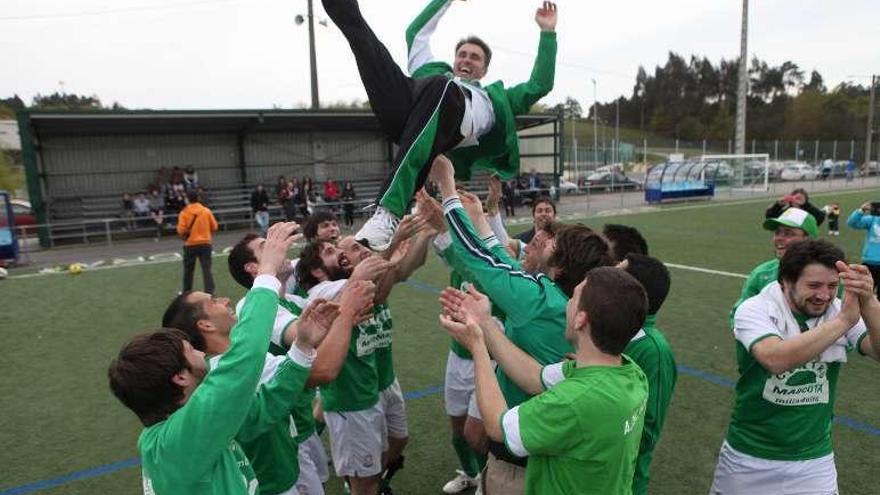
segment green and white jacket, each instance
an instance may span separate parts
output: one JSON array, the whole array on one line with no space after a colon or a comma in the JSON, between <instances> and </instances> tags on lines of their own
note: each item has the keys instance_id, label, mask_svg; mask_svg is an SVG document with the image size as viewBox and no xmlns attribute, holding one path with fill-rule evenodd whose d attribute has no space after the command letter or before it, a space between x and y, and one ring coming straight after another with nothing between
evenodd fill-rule
<instances>
[{"instance_id":1,"label":"green and white jacket","mask_svg":"<svg viewBox=\"0 0 880 495\"><path fill-rule=\"evenodd\" d=\"M482 136L477 146L456 148L449 153L455 167L456 178L463 180L469 179L472 169L486 169L494 171L504 180L513 178L519 172L520 158L515 118L519 114L526 114L535 103L552 90L554 82L557 46L556 33L552 31L540 31L538 52L529 81L506 88L501 80L482 88L488 95L494 111L494 125L490 131ZM439 75L453 78L453 69L448 63L434 60L429 45L430 39L440 19L454 0L432 0L409 26L406 32L410 75L416 79ZM480 88L478 81L467 81L471 85Z\"/></svg>"}]
</instances>

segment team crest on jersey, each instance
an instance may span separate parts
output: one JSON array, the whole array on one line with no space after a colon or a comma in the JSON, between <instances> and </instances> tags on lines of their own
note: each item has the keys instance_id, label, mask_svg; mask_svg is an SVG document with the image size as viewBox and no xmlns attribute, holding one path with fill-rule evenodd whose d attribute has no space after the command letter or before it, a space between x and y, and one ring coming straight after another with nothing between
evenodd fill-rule
<instances>
[{"instance_id":1,"label":"team crest on jersey","mask_svg":"<svg viewBox=\"0 0 880 495\"><path fill-rule=\"evenodd\" d=\"M803 366L780 374L772 375L766 380L763 392L763 398L769 402L782 406L799 406L829 403L829 383L827 378L828 364L820 361L814 361Z\"/></svg>"},{"instance_id":2,"label":"team crest on jersey","mask_svg":"<svg viewBox=\"0 0 880 495\"><path fill-rule=\"evenodd\" d=\"M372 317L358 325L359 332L355 342L356 350L356 355L360 357L372 354L378 349L389 347L392 341L392 323L390 311L386 305L381 305L376 311Z\"/></svg>"}]
</instances>

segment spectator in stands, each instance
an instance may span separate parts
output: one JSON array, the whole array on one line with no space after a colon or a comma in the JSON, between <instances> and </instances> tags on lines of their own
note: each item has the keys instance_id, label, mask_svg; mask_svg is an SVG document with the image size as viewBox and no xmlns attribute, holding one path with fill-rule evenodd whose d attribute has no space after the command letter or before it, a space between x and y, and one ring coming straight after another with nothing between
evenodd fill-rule
<instances>
[{"instance_id":1,"label":"spectator in stands","mask_svg":"<svg viewBox=\"0 0 880 495\"><path fill-rule=\"evenodd\" d=\"M133 229L134 227L133 216L134 218L133 207L133 201L131 196L128 192L124 192L122 196L122 210L121 217L124 222L123 229Z\"/></svg>"},{"instance_id":2,"label":"spectator in stands","mask_svg":"<svg viewBox=\"0 0 880 495\"><path fill-rule=\"evenodd\" d=\"M275 197L279 204L282 204L281 197L282 193L287 187L287 180L284 175L279 175L276 183L275 190Z\"/></svg>"},{"instance_id":3,"label":"spectator in stands","mask_svg":"<svg viewBox=\"0 0 880 495\"><path fill-rule=\"evenodd\" d=\"M549 197L543 196L538 198L532 203L533 226L530 230L521 233L513 238L518 239L524 244L529 244L534 236L536 231L541 230L545 224L556 221L556 207L554 202Z\"/></svg>"},{"instance_id":4,"label":"spectator in stands","mask_svg":"<svg viewBox=\"0 0 880 495\"><path fill-rule=\"evenodd\" d=\"M135 198L133 202L133 210L135 217L146 217L150 215L150 203L143 192L139 192Z\"/></svg>"},{"instance_id":5,"label":"spectator in stands","mask_svg":"<svg viewBox=\"0 0 880 495\"><path fill-rule=\"evenodd\" d=\"M777 218L787 209L791 207L799 208L811 214L815 218L817 225L821 225L825 218L825 213L820 209L810 203L808 194L804 188L798 188L793 190L790 194L781 198L769 206L765 213L765 218L769 219L773 218Z\"/></svg>"},{"instance_id":6,"label":"spectator in stands","mask_svg":"<svg viewBox=\"0 0 880 495\"><path fill-rule=\"evenodd\" d=\"M341 194L341 198L343 202L344 220L346 227L353 227L353 218L355 205L354 202L356 198L356 194L353 185L352 181L346 181Z\"/></svg>"},{"instance_id":7,"label":"spectator in stands","mask_svg":"<svg viewBox=\"0 0 880 495\"><path fill-rule=\"evenodd\" d=\"M515 216L516 198L516 185L514 180L502 181L502 200L505 210L505 215L513 217Z\"/></svg>"},{"instance_id":8,"label":"spectator in stands","mask_svg":"<svg viewBox=\"0 0 880 495\"><path fill-rule=\"evenodd\" d=\"M177 214L186 206L186 202L185 198L181 192L174 189L169 189L166 198L166 206L165 211L171 214Z\"/></svg>"},{"instance_id":9,"label":"spectator in stands","mask_svg":"<svg viewBox=\"0 0 880 495\"><path fill-rule=\"evenodd\" d=\"M157 190L163 196L167 194L168 182L167 169L163 166L157 170L153 180L150 184L149 187L150 190Z\"/></svg>"},{"instance_id":10,"label":"spectator in stands","mask_svg":"<svg viewBox=\"0 0 880 495\"><path fill-rule=\"evenodd\" d=\"M535 169L531 169L530 173L528 177L528 189L533 190L540 190L543 186L542 182Z\"/></svg>"},{"instance_id":11,"label":"spectator in stands","mask_svg":"<svg viewBox=\"0 0 880 495\"><path fill-rule=\"evenodd\" d=\"M295 185L293 180L287 182L286 186L279 195L279 201L284 211L286 220L289 221L293 220L296 216L296 199L299 194L299 190Z\"/></svg>"},{"instance_id":12,"label":"spectator in stands","mask_svg":"<svg viewBox=\"0 0 880 495\"><path fill-rule=\"evenodd\" d=\"M251 194L250 203L254 216L254 218L260 228L261 236L265 238L267 234L269 223L269 214L268 210L269 200L268 194L265 190L263 184L258 184L255 189Z\"/></svg>"},{"instance_id":13,"label":"spectator in stands","mask_svg":"<svg viewBox=\"0 0 880 495\"><path fill-rule=\"evenodd\" d=\"M296 202L299 209L299 213L302 218L307 218L311 212L311 206L309 206L315 202L315 195L311 177L305 176L302 181L299 191L299 195L295 196Z\"/></svg>"},{"instance_id":14,"label":"spectator in stands","mask_svg":"<svg viewBox=\"0 0 880 495\"><path fill-rule=\"evenodd\" d=\"M189 203L179 214L176 231L184 241L184 249L183 262L184 266L183 285L183 292L191 291L196 260L198 260L202 270L204 282L204 292L214 294L214 282L211 271L213 233L217 231L218 225L212 211L201 203L198 193L191 191L187 198Z\"/></svg>"},{"instance_id":15,"label":"spectator in stands","mask_svg":"<svg viewBox=\"0 0 880 495\"><path fill-rule=\"evenodd\" d=\"M331 179L326 179L324 186L324 201L330 203L336 203L339 199L339 189L337 184ZM335 210L335 204L334 207Z\"/></svg>"},{"instance_id":16,"label":"spectator in stands","mask_svg":"<svg viewBox=\"0 0 880 495\"><path fill-rule=\"evenodd\" d=\"M191 190L200 188L198 175L195 171L193 166L188 166L183 176L183 182L185 187L188 191Z\"/></svg>"},{"instance_id":17,"label":"spectator in stands","mask_svg":"<svg viewBox=\"0 0 880 495\"><path fill-rule=\"evenodd\" d=\"M157 241L162 237L164 218L164 200L157 189L153 189L150 194L149 199L150 211L150 215L154 223L157 230L155 240Z\"/></svg>"},{"instance_id":18,"label":"spectator in stands","mask_svg":"<svg viewBox=\"0 0 880 495\"><path fill-rule=\"evenodd\" d=\"M174 183L177 182L183 183L184 171L178 166L174 166L171 171L170 182Z\"/></svg>"}]
</instances>

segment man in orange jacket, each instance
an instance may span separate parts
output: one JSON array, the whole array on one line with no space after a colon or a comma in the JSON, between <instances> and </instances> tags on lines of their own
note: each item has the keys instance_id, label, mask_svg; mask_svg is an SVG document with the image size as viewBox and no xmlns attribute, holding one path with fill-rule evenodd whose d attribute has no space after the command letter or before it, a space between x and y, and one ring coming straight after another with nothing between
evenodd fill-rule
<instances>
[{"instance_id":1,"label":"man in orange jacket","mask_svg":"<svg viewBox=\"0 0 880 495\"><path fill-rule=\"evenodd\" d=\"M193 278L196 261L198 259L202 269L204 281L204 291L210 294L214 294L214 282L211 271L212 251L212 235L219 228L216 220L210 209L203 205L197 192L192 191L188 193L189 204L181 211L178 217L177 230L178 234L184 241L184 247L183 262L184 266L183 287L184 292L192 290Z\"/></svg>"}]
</instances>

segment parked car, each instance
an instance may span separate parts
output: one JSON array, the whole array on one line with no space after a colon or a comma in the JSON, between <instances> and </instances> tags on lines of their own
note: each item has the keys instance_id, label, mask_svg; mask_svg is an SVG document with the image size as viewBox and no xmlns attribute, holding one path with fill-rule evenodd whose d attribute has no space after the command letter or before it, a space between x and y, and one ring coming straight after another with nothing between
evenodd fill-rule
<instances>
[{"instance_id":1,"label":"parked car","mask_svg":"<svg viewBox=\"0 0 880 495\"><path fill-rule=\"evenodd\" d=\"M632 179L622 174L602 173L593 173L587 177L587 185L593 189L597 188L606 190L621 189L629 189L638 190L642 188L642 183Z\"/></svg>"},{"instance_id":2,"label":"parked car","mask_svg":"<svg viewBox=\"0 0 880 495\"><path fill-rule=\"evenodd\" d=\"M819 175L819 171L804 163L796 163L787 165L782 171L780 177L783 180L815 180Z\"/></svg>"},{"instance_id":3,"label":"parked car","mask_svg":"<svg viewBox=\"0 0 880 495\"><path fill-rule=\"evenodd\" d=\"M29 201L17 199L11 199L10 201L13 211L13 224L18 227L34 225L37 223L36 216L33 211ZM5 218L0 218L0 227L8 226Z\"/></svg>"},{"instance_id":4,"label":"parked car","mask_svg":"<svg viewBox=\"0 0 880 495\"><path fill-rule=\"evenodd\" d=\"M578 186L574 183L560 177L559 184L559 188L561 193L567 194L574 193L578 191Z\"/></svg>"}]
</instances>

